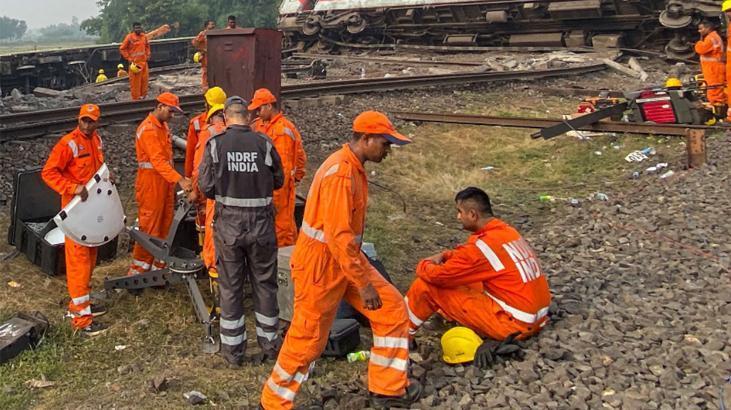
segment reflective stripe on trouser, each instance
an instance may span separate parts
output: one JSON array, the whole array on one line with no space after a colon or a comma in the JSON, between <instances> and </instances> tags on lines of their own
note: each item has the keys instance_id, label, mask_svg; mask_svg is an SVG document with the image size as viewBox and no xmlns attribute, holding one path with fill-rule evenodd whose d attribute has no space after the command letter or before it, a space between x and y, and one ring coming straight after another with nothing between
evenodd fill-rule
<instances>
[{"instance_id":1,"label":"reflective stripe on trouser","mask_svg":"<svg viewBox=\"0 0 731 410\"><path fill-rule=\"evenodd\" d=\"M72 327L78 329L88 327L92 322L92 317L90 305L90 283L92 272L96 264L97 248L81 246L66 236L64 249L66 268L67 287L71 298L68 309L72 316Z\"/></svg>"},{"instance_id":2,"label":"reflective stripe on trouser","mask_svg":"<svg viewBox=\"0 0 731 410\"><path fill-rule=\"evenodd\" d=\"M216 250L221 313L222 320L237 320L244 315L243 303L245 275L248 275L253 291L253 304L257 319L257 341L264 350L276 348L279 343L277 332L279 311L277 301L277 252L271 207L259 208L246 208L226 207L216 203L216 218L214 222L214 238ZM233 344L221 343L221 353L230 361L239 361L243 359L246 344L244 340L241 344ZM273 320L260 320L260 315Z\"/></svg>"},{"instance_id":3,"label":"reflective stripe on trouser","mask_svg":"<svg viewBox=\"0 0 731 410\"><path fill-rule=\"evenodd\" d=\"M129 70L128 77L129 75L130 91L132 100L137 100L143 98L147 95L148 89L149 71L148 64L144 63L139 73L135 73Z\"/></svg>"},{"instance_id":4,"label":"reflective stripe on trouser","mask_svg":"<svg viewBox=\"0 0 731 410\"><path fill-rule=\"evenodd\" d=\"M723 104L727 101L725 88L726 72L725 64L721 62L702 62L701 67L704 78L707 85L706 96L710 104Z\"/></svg>"},{"instance_id":5,"label":"reflective stripe on trouser","mask_svg":"<svg viewBox=\"0 0 731 410\"><path fill-rule=\"evenodd\" d=\"M304 381L311 365L320 355L327 343L330 328L334 320L339 303L343 298L369 319L374 336L374 342L368 367L368 389L373 393L395 396L403 395L408 384L407 372L408 356L408 317L402 295L374 269L370 269L368 279L380 296L383 306L377 311L365 310L357 289L346 278L329 255L314 256L302 266L294 267L292 273L294 284L294 316L273 371L264 385L261 402L265 409L292 408L294 397ZM311 240L299 241L298 246L307 246L314 252L327 252L324 245Z\"/></svg>"},{"instance_id":6,"label":"reflective stripe on trouser","mask_svg":"<svg viewBox=\"0 0 731 410\"><path fill-rule=\"evenodd\" d=\"M426 320L434 313L439 311L445 314L450 319L456 321L482 335L497 340L502 340L511 334L518 331L522 333L521 339L528 337L538 332L547 319L542 320L532 325L520 322L504 311L495 300L483 293L482 286L476 287L441 288L432 285L417 277L412 284L406 296L411 319L411 332L415 331L420 325L419 320Z\"/></svg>"},{"instance_id":7,"label":"reflective stripe on trouser","mask_svg":"<svg viewBox=\"0 0 731 410\"><path fill-rule=\"evenodd\" d=\"M166 238L174 215L174 184L169 183L153 170L138 170L135 186L138 208L139 230L158 238L162 239ZM154 262L156 267L165 266L155 262L153 256L136 242L133 251L133 262L130 268L130 273L141 273L147 271ZM146 267L140 265L146 263Z\"/></svg>"},{"instance_id":8,"label":"reflective stripe on trouser","mask_svg":"<svg viewBox=\"0 0 731 410\"><path fill-rule=\"evenodd\" d=\"M286 174L284 183L282 187L274 192L273 198L273 202L275 209L275 222L277 241L278 247L284 247L294 245L297 237L297 228L295 220L295 215L296 193L294 179Z\"/></svg>"}]
</instances>

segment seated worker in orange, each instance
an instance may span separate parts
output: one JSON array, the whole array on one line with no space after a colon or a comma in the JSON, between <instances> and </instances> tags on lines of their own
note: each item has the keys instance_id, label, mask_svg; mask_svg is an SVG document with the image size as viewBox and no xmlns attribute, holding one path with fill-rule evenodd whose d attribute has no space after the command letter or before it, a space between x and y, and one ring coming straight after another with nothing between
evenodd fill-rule
<instances>
[{"instance_id":1,"label":"seated worker in orange","mask_svg":"<svg viewBox=\"0 0 731 410\"><path fill-rule=\"evenodd\" d=\"M207 20L204 24L204 28L191 42L197 51L201 53L201 58L200 62L202 75L201 76L201 86L204 91L208 89L207 70L207 31L212 30L216 28L216 24L214 20Z\"/></svg>"},{"instance_id":2,"label":"seated worker in orange","mask_svg":"<svg viewBox=\"0 0 731 410\"><path fill-rule=\"evenodd\" d=\"M308 377L310 369L326 345L330 328L341 300L345 300L369 319L374 334L368 369L368 386L372 407L408 407L420 398L421 386L417 381L410 382L407 376L409 360L408 317L404 301L398 290L381 276L369 263L361 250L368 193L367 176L364 166L366 161L380 162L389 154L391 144L403 145L412 141L398 132L385 115L374 111L366 111L357 116L353 123L353 133L349 142L325 160L315 175L307 199L302 227L290 262L294 288L294 315L274 368L263 389L261 404L265 409L292 409L296 393Z\"/></svg>"},{"instance_id":3,"label":"seated worker in orange","mask_svg":"<svg viewBox=\"0 0 731 410\"><path fill-rule=\"evenodd\" d=\"M61 206L64 207L78 194L83 202L87 200L88 194L85 185L101 166L104 162L102 141L96 131L100 114L99 106L85 103L80 110L77 128L60 139L51 152L43 168L41 175L46 184L61 195ZM91 303L90 296L90 283L93 270L96 264L97 248L87 247L77 243L65 236L64 250L66 267L67 286L71 299L68 310L72 327L86 336L94 336L107 330L106 325L93 321L93 317L105 314L106 310L102 307ZM113 182L111 174L109 179Z\"/></svg>"},{"instance_id":4,"label":"seated worker in orange","mask_svg":"<svg viewBox=\"0 0 731 410\"><path fill-rule=\"evenodd\" d=\"M189 122L186 141L186 149L184 173L185 177L190 177L194 170L194 158L199 139L199 135L206 127L208 113L214 105L222 105L225 103L227 96L224 90L219 87L213 87L204 92L204 111L192 118Z\"/></svg>"},{"instance_id":5,"label":"seated worker in orange","mask_svg":"<svg viewBox=\"0 0 731 410\"><path fill-rule=\"evenodd\" d=\"M548 321L548 313L551 296L547 280L538 259L530 246L514 228L494 216L488 195L480 188L470 187L456 194L457 217L465 229L473 233L464 244L424 259L418 263L416 271L417 276L406 295L406 300L410 321L410 333L412 337L423 322L437 311L482 335L500 341L519 331L518 339L524 339L536 334Z\"/></svg>"},{"instance_id":6,"label":"seated worker in orange","mask_svg":"<svg viewBox=\"0 0 731 410\"><path fill-rule=\"evenodd\" d=\"M716 30L715 24L708 20L703 20L698 26L698 31L701 37L699 41L695 43L695 51L700 57L700 62L701 68L707 89L706 93L709 103L716 105L721 105L726 103L725 87L726 75L726 68L723 59L723 42Z\"/></svg>"},{"instance_id":7,"label":"seated worker in orange","mask_svg":"<svg viewBox=\"0 0 731 410\"><path fill-rule=\"evenodd\" d=\"M133 25L133 31L126 36L120 45L119 50L122 57L129 62L129 76L131 96L132 100L138 100L146 97L148 91L149 69L147 63L151 54L149 40L142 29L141 23L135 22Z\"/></svg>"},{"instance_id":8,"label":"seated worker in orange","mask_svg":"<svg viewBox=\"0 0 731 410\"><path fill-rule=\"evenodd\" d=\"M216 264L215 248L213 234L213 223L215 200L205 198L198 187L199 167L203 158L207 141L212 137L224 132L226 128L223 114L224 104L216 104L211 107L207 114L207 126L201 131L195 153L193 165L193 172L191 178L193 188L189 196L190 202L196 203L198 208L203 210L203 212L198 211L196 219L196 225L202 227L203 239L201 255L204 263L208 271L212 291L217 301L218 298L218 275Z\"/></svg>"},{"instance_id":9,"label":"seated worker in orange","mask_svg":"<svg viewBox=\"0 0 731 410\"><path fill-rule=\"evenodd\" d=\"M283 187L274 191L275 224L278 247L282 247L294 245L297 237L297 228L295 220L296 186L304 177L307 157L303 147L301 136L294 124L283 116L278 106L276 98L267 88L260 88L255 92L248 110L257 113L258 117L252 126L255 131L260 132L271 138L275 147L281 158L285 179Z\"/></svg>"},{"instance_id":10,"label":"seated worker in orange","mask_svg":"<svg viewBox=\"0 0 731 410\"><path fill-rule=\"evenodd\" d=\"M158 238L165 238L173 219L175 196L174 188L176 183L188 193L192 187L191 180L180 175L173 167L172 137L168 125L175 112L182 113L177 96L167 91L157 96L157 106L141 123L137 128L135 144L138 166L135 187L135 194L138 206L139 230ZM133 250L133 260L127 275L143 273L150 270L153 262L157 268L163 268L164 264L158 261L137 242Z\"/></svg>"}]
</instances>

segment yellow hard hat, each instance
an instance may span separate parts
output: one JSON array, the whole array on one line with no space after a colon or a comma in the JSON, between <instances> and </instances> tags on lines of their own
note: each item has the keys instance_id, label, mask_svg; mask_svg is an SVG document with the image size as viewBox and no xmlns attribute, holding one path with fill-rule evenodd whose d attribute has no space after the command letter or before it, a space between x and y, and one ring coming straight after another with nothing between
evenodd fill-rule
<instances>
[{"instance_id":1,"label":"yellow hard hat","mask_svg":"<svg viewBox=\"0 0 731 410\"><path fill-rule=\"evenodd\" d=\"M216 112L221 111L224 109L224 104L215 104L214 106L213 104L207 113L206 117L206 121L208 121L212 115L214 115Z\"/></svg>"},{"instance_id":2,"label":"yellow hard hat","mask_svg":"<svg viewBox=\"0 0 731 410\"><path fill-rule=\"evenodd\" d=\"M98 72L99 74L103 74L105 73L104 69L99 69Z\"/></svg>"},{"instance_id":3,"label":"yellow hard hat","mask_svg":"<svg viewBox=\"0 0 731 410\"><path fill-rule=\"evenodd\" d=\"M668 78L665 84L666 89L667 88L678 88L682 87L682 83L678 78L674 77L669 77L671 78Z\"/></svg>"},{"instance_id":4,"label":"yellow hard hat","mask_svg":"<svg viewBox=\"0 0 731 410\"><path fill-rule=\"evenodd\" d=\"M202 56L201 52L195 52L193 56L193 61L196 63L200 63L202 58Z\"/></svg>"},{"instance_id":5,"label":"yellow hard hat","mask_svg":"<svg viewBox=\"0 0 731 410\"><path fill-rule=\"evenodd\" d=\"M124 69L124 65L122 64L118 64L117 68L120 69Z\"/></svg>"},{"instance_id":6,"label":"yellow hard hat","mask_svg":"<svg viewBox=\"0 0 731 410\"><path fill-rule=\"evenodd\" d=\"M478 348L482 343L482 339L471 329L464 327L455 327L442 334L441 342L443 353L443 360L449 364L456 364L474 361L475 354Z\"/></svg>"},{"instance_id":7,"label":"yellow hard hat","mask_svg":"<svg viewBox=\"0 0 731 410\"><path fill-rule=\"evenodd\" d=\"M139 66L134 63L130 63L129 67L129 71L136 74L137 72L138 74L141 70Z\"/></svg>"},{"instance_id":8,"label":"yellow hard hat","mask_svg":"<svg viewBox=\"0 0 731 410\"><path fill-rule=\"evenodd\" d=\"M225 103L227 96L224 90L220 87L216 86L208 89L204 95L206 101L209 106L222 105Z\"/></svg>"},{"instance_id":9,"label":"yellow hard hat","mask_svg":"<svg viewBox=\"0 0 731 410\"><path fill-rule=\"evenodd\" d=\"M721 10L723 12L725 12L731 10L731 0L726 0L722 3Z\"/></svg>"}]
</instances>

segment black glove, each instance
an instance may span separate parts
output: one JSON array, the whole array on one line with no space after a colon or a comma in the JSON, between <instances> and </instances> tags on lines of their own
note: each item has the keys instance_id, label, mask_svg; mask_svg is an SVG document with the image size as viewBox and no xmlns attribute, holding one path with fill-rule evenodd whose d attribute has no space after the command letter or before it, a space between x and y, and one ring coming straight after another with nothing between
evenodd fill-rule
<instances>
[{"instance_id":1,"label":"black glove","mask_svg":"<svg viewBox=\"0 0 731 410\"><path fill-rule=\"evenodd\" d=\"M480 369L486 369L501 360L507 358L520 358L524 357L523 346L516 338L520 336L520 332L515 332L502 341L488 339L479 346L476 352L473 364Z\"/></svg>"}]
</instances>

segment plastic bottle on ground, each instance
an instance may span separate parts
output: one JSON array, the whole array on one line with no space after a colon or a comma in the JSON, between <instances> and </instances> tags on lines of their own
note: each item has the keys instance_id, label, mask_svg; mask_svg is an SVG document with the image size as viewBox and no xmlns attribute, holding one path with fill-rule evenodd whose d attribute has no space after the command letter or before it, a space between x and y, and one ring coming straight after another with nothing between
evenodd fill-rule
<instances>
[{"instance_id":1,"label":"plastic bottle on ground","mask_svg":"<svg viewBox=\"0 0 731 410\"><path fill-rule=\"evenodd\" d=\"M347 356L347 360L349 363L358 362L363 362L368 360L370 356L370 352L368 351L359 351L357 352L348 353Z\"/></svg>"}]
</instances>

